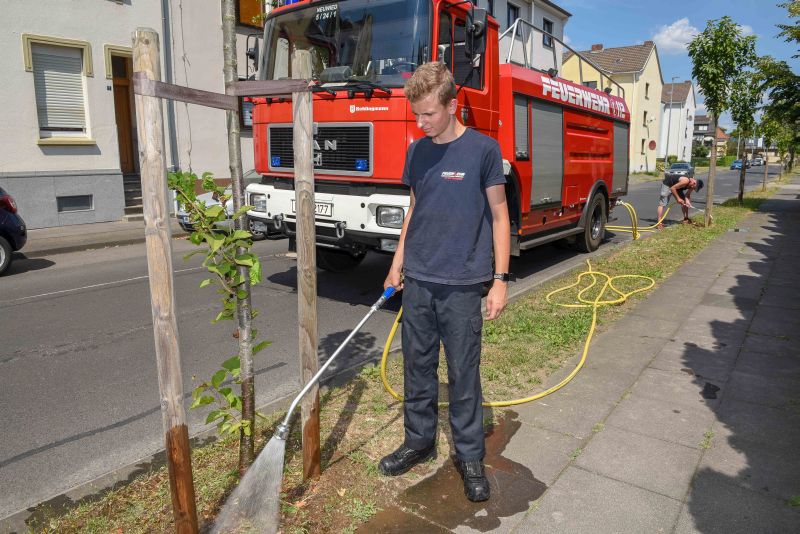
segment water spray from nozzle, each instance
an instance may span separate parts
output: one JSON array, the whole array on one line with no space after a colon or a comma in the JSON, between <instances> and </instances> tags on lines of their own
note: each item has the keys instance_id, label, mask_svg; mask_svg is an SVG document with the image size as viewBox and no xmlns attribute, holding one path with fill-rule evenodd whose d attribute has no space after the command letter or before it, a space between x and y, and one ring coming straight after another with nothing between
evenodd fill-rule
<instances>
[{"instance_id":1,"label":"water spray from nozzle","mask_svg":"<svg viewBox=\"0 0 800 534\"><path fill-rule=\"evenodd\" d=\"M285 441L288 436L290 425L290 420L295 408L299 402L319 379L328 367L352 338L375 312L385 304L385 302L395 294L396 289L390 286L386 288L380 298L371 306L370 310L348 336L340 345L334 353L308 382L293 401L288 410L283 422L279 424L274 433L273 437Z\"/></svg>"}]
</instances>

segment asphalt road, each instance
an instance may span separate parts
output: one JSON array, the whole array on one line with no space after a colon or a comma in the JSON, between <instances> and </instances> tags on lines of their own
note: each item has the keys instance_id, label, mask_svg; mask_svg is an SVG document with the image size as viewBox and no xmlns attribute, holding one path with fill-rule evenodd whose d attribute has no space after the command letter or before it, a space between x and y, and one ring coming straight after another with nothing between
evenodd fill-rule
<instances>
[{"instance_id":1,"label":"asphalt road","mask_svg":"<svg viewBox=\"0 0 800 534\"><path fill-rule=\"evenodd\" d=\"M114 470L148 457L163 448L163 441L144 245L132 245L101 250L55 255L45 258L16 260L8 275L0 278L0 375L4 379L0 393L0 518L4 518ZM262 313L255 322L261 337L274 343L258 355L256 386L259 406L290 395L298 389L295 261L286 254L286 241L261 241L254 247L264 263L265 282L254 289L253 304ZM196 257L185 263L181 258L192 248L185 240L174 240L175 285L184 385L188 397L194 376L207 379L221 362L237 352L232 323L209 324L219 307L212 289L197 289L205 276ZM371 253L356 272L337 275L320 271L318 279L318 324L321 359L331 354L379 295L391 258ZM526 253L510 267L520 278L510 286L512 294L583 262L588 256L546 245ZM391 302L354 339L330 370L333 375L379 355L400 302ZM627 200L635 205L642 219L654 218L659 185L658 181L631 185ZM735 195L739 175L725 169L717 174L717 201ZM187 412L192 436L205 429L205 411ZM760 185L763 167L748 171L748 188ZM630 239L626 234L608 236L613 243ZM703 208L705 195L699 194L694 203ZM620 209L618 224L627 224Z\"/></svg>"}]
</instances>

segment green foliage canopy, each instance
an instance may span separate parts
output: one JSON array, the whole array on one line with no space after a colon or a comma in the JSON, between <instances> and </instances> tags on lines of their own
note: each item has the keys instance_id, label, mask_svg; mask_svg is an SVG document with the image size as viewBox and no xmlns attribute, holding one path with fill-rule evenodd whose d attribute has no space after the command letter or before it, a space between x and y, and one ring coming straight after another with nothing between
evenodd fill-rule
<instances>
[{"instance_id":1,"label":"green foliage canopy","mask_svg":"<svg viewBox=\"0 0 800 534\"><path fill-rule=\"evenodd\" d=\"M730 107L731 91L734 77L740 72L743 67L751 63L754 57L754 36L743 37L741 27L727 16L709 21L704 31L696 36L688 45L688 52L693 64L692 74L700 86L705 99L706 108L716 118Z\"/></svg>"}]
</instances>

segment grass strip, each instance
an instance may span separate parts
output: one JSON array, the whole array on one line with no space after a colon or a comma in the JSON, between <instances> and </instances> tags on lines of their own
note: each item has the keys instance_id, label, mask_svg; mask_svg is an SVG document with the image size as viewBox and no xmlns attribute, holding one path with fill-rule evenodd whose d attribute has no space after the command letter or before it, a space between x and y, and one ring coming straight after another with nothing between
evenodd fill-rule
<instances>
[{"instance_id":1,"label":"grass strip","mask_svg":"<svg viewBox=\"0 0 800 534\"><path fill-rule=\"evenodd\" d=\"M379 475L376 462L400 443L403 434L402 406L383 390L377 366L366 367L343 387L329 388L322 397L321 427L323 474L319 481L302 481L302 459L299 423L295 423L287 445L282 501L284 533L323 532L351 532L382 508L394 505L400 492L436 467L433 463L415 468L407 476L388 479ZM591 322L591 310L561 308L544 300L549 292L572 282L579 269L554 280L512 303L498 320L485 324L482 364L483 394L489 401L527 396L580 349ZM167 468L161 465L135 478L132 482L62 511L40 505L29 522L29 532L44 533L172 532L172 514ZM742 206L731 200L714 209L715 225L708 229L695 225L675 225L648 238L628 243L593 263L595 269L612 275L641 274L662 282L716 238L735 227L748 213L756 210L775 190L774 186L765 192L749 192ZM227 437L191 450L199 519L205 523L213 521L222 503L238 481L237 467L238 441ZM598 316L600 331L644 296L637 295L621 306L600 308ZM256 450L260 450L271 436L282 414L276 414L256 432ZM440 415L440 458L452 449L446 409ZM402 365L398 358L388 363L388 376L395 389L402 391ZM442 357L439 374L442 385L442 400L446 400L446 365ZM495 418L502 417L503 410L493 410Z\"/></svg>"}]
</instances>

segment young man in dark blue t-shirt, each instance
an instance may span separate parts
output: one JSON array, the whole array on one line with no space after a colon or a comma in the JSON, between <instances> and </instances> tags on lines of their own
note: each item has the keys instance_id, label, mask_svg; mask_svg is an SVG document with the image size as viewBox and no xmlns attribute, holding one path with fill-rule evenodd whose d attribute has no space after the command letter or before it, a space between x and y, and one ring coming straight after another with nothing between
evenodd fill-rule
<instances>
[{"instance_id":1,"label":"young man in dark blue t-shirt","mask_svg":"<svg viewBox=\"0 0 800 534\"><path fill-rule=\"evenodd\" d=\"M409 209L404 221L397 250L384 285L403 289L404 416L405 438L402 446L381 460L379 468L385 475L399 475L435 454L438 413L438 366L440 341L444 344L448 366L449 412L455 450L455 464L464 481L464 490L470 501L486 501L491 490L484 473L483 458L485 454L481 388L479 371L482 327L481 300L484 283L492 282L486 304L488 321L498 317L506 305L510 243L510 230L500 149L495 140L466 127L456 119L456 88L451 74L441 62L421 65L404 87L418 126L426 135L409 146L402 181L411 188Z\"/></svg>"}]
</instances>

